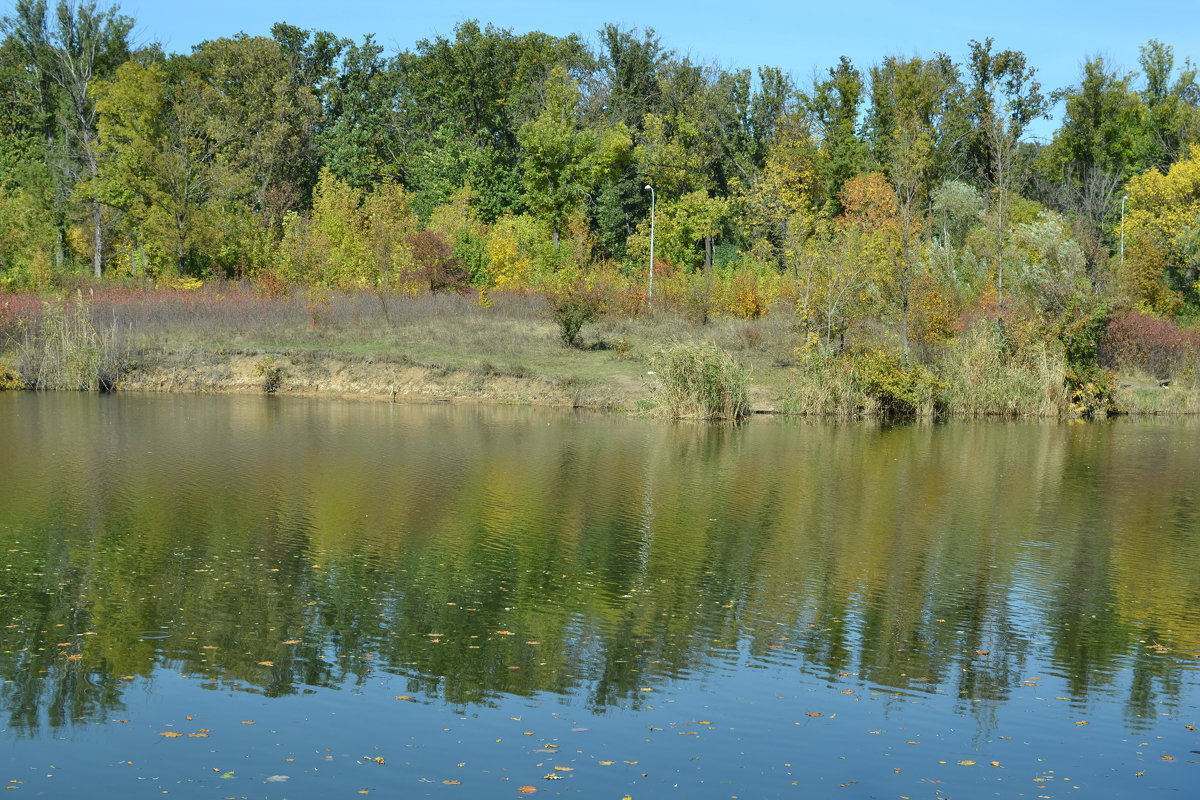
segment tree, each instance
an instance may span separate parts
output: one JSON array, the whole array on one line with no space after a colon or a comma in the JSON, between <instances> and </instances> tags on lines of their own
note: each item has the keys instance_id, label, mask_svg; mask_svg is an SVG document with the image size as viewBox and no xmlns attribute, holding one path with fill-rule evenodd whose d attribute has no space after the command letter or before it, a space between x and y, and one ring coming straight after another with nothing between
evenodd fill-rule
<instances>
[{"instance_id":1,"label":"tree","mask_svg":"<svg viewBox=\"0 0 1200 800\"><path fill-rule=\"evenodd\" d=\"M50 150L57 153L57 176L61 196L66 197L83 181L94 181L99 173L97 154L97 115L91 91L92 82L108 76L130 56L128 37L134 21L118 13L116 7L99 12L94 1L77 5L66 0L58 0L52 20L48 16L46 0L17 0L14 17L4 17L3 27L19 45L28 59L28 77L43 113L57 122L53 129L47 126ZM83 190L91 224L93 273L98 277L102 274L104 259L104 217L101 200Z\"/></svg>"},{"instance_id":2,"label":"tree","mask_svg":"<svg viewBox=\"0 0 1200 800\"><path fill-rule=\"evenodd\" d=\"M554 246L558 247L561 228L565 220L579 209L596 185L602 167L597 158L598 150L595 132L580 128L576 115L579 98L578 86L561 64L553 68L547 81L545 106L538 117L522 126L517 138L524 151L522 162L522 180L525 191L525 203L534 214L546 219L551 226Z\"/></svg>"},{"instance_id":3,"label":"tree","mask_svg":"<svg viewBox=\"0 0 1200 800\"><path fill-rule=\"evenodd\" d=\"M111 80L96 84L95 92L100 144L98 151L99 174L92 187L98 199L123 213L123 223L130 240L132 267L147 266L146 251L161 257L179 274L201 269L215 259L225 202L242 195L247 187L244 175L229 164L229 142L227 128L212 125L214 94L185 58L178 58L172 63L143 65L131 60L121 66Z\"/></svg>"},{"instance_id":4,"label":"tree","mask_svg":"<svg viewBox=\"0 0 1200 800\"><path fill-rule=\"evenodd\" d=\"M820 144L818 163L823 185L822 205L835 212L841 210L838 197L845 182L866 169L868 153L865 145L858 135L858 121L864 88L862 74L846 56L842 56L837 66L828 69L828 79L814 82L812 94L803 98L805 104L814 121Z\"/></svg>"},{"instance_id":5,"label":"tree","mask_svg":"<svg viewBox=\"0 0 1200 800\"><path fill-rule=\"evenodd\" d=\"M1190 146L1187 156L1176 163L1164 174L1153 168L1129 181L1126 188L1129 197L1125 221L1126 237L1162 253L1161 274L1170 288L1186 300L1195 301L1200 298L1200 288L1197 284L1197 277L1200 272L1200 157L1200 143ZM1137 282L1147 286L1155 285L1155 276L1144 276ZM1150 294L1143 289L1141 300L1151 301ZM1152 306L1167 307L1162 301L1153 301Z\"/></svg>"},{"instance_id":6,"label":"tree","mask_svg":"<svg viewBox=\"0 0 1200 800\"><path fill-rule=\"evenodd\" d=\"M1141 50L1139 60L1145 79L1145 87L1140 95L1145 107L1144 126L1139 156L1141 168L1158 167L1161 171L1185 155L1189 144L1200 141L1200 84L1197 80L1199 70L1187 61L1172 84L1171 77L1174 70L1174 53L1170 46L1151 39Z\"/></svg>"},{"instance_id":7,"label":"tree","mask_svg":"<svg viewBox=\"0 0 1200 800\"><path fill-rule=\"evenodd\" d=\"M1023 52L1008 50L992 53L993 40L989 37L983 43L972 39L969 70L972 82L969 93L970 108L975 129L972 146L978 172L993 189L993 209L996 221L996 270L999 307L1002 315L1004 308L1004 240L1007 204L1024 166L1019 149L1021 138L1031 122L1046 115L1049 105L1036 78L1036 70L1028 66Z\"/></svg>"},{"instance_id":8,"label":"tree","mask_svg":"<svg viewBox=\"0 0 1200 800\"><path fill-rule=\"evenodd\" d=\"M253 209L267 225L280 219L284 212L298 204L317 177L316 131L323 114L313 88L298 74L296 58L276 39L240 35L212 40L197 45L190 64L207 86L210 138L228 143L223 155L226 161L248 178Z\"/></svg>"}]
</instances>

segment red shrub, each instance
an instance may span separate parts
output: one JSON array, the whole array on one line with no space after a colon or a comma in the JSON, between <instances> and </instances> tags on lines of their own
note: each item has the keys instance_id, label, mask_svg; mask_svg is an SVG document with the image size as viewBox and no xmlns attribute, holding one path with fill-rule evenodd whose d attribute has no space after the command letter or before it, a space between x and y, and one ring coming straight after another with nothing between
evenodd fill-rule
<instances>
[{"instance_id":1,"label":"red shrub","mask_svg":"<svg viewBox=\"0 0 1200 800\"><path fill-rule=\"evenodd\" d=\"M1099 355L1102 363L1111 368L1137 369L1161 379L1170 378L1200 357L1200 332L1183 328L1175 321L1148 315L1133 309L1113 313L1101 342Z\"/></svg>"}]
</instances>

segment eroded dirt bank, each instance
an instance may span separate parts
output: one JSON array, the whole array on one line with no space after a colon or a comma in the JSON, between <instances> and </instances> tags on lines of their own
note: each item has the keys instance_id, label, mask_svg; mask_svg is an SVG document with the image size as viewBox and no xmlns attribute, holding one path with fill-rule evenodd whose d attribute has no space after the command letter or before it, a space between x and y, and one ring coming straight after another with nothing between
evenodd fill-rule
<instances>
[{"instance_id":1,"label":"eroded dirt bank","mask_svg":"<svg viewBox=\"0 0 1200 800\"><path fill-rule=\"evenodd\" d=\"M143 353L133 360L117 386L119 391L227 393L263 393L274 379L274 393L284 395L344 397L405 402L465 401L630 410L651 391L648 385L620 376L604 383L542 377L487 369L466 370L416 364L406 359L377 354L366 356L320 351L274 352L231 350L203 351L193 350Z\"/></svg>"}]
</instances>

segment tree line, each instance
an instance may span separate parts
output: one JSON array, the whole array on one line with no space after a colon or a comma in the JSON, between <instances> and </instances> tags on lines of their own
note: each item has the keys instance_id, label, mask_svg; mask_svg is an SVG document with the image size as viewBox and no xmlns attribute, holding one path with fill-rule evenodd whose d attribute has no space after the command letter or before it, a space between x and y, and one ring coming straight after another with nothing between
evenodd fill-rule
<instances>
[{"instance_id":1,"label":"tree line","mask_svg":"<svg viewBox=\"0 0 1200 800\"><path fill-rule=\"evenodd\" d=\"M1022 52L1002 49L990 38L969 41L963 62L946 55L887 57L865 68L845 57L804 83L776 67L727 70L675 53L651 30L604 25L593 42L468 22L392 55L369 35L358 41L278 22L267 36L234 35L203 42L186 55L132 42L133 18L91 2L17 0L0 46L0 287L45 288L65 274L250 278L264 282L401 290L543 286L557 276L601 273L641 282L650 261L651 191L655 199L655 267L680 281L740 280L750 295L726 309L751 316L783 295L812 330L829 339L861 319L887 318L904 339L937 337L947 318L973 302L1058 308L1078 298L1121 293L1148 311L1171 316L1196 308L1200 247L1200 86L1196 68L1159 41L1146 42L1133 72L1097 56L1085 61L1077 84L1050 91ZM1058 100L1065 111L1049 143L1033 142L1028 133Z\"/></svg>"}]
</instances>

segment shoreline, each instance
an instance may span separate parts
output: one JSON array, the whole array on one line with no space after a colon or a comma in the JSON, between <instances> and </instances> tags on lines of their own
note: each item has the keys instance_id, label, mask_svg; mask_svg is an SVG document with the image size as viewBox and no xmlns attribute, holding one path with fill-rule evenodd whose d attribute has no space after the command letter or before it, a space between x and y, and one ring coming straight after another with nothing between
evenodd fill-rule
<instances>
[{"instance_id":1,"label":"shoreline","mask_svg":"<svg viewBox=\"0 0 1200 800\"><path fill-rule=\"evenodd\" d=\"M649 376L639 381L622 374L607 379L549 376L488 366L477 368L419 363L402 354L380 352L364 355L332 350L214 348L143 351L135 355L113 389L117 392L215 394L253 394L408 403L472 403L557 408L573 408L622 413L652 413L654 386ZM1171 391L1169 387L1126 378L1118 380L1118 394L1124 402L1115 417L1194 417L1198 413L1184 405L1148 403L1136 398ZM792 413L780 409L767 385L751 384L750 416L774 415L846 420L847 416ZM267 369L276 369L274 388L267 390ZM1070 417L1017 417L1013 419L1079 419ZM1004 414L975 416L980 419L1006 418ZM851 418L876 419L877 415L862 414ZM934 418L961 418L957 415L938 415Z\"/></svg>"}]
</instances>

